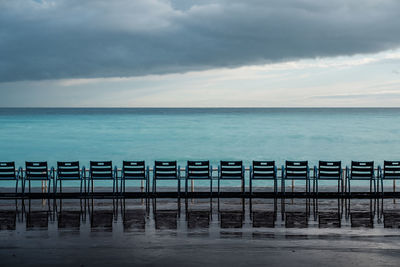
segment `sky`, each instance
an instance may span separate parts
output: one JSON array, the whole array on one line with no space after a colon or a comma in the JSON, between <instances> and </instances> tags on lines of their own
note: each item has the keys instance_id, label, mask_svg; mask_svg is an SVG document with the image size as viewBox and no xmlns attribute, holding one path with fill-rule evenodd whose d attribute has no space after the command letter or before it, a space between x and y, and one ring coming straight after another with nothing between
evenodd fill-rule
<instances>
[{"instance_id":1,"label":"sky","mask_svg":"<svg viewBox=\"0 0 400 267\"><path fill-rule=\"evenodd\" d=\"M0 107L396 107L400 106L400 0L333 0L329 1L311 0L215 0L90 0L0 0Z\"/></svg>"}]
</instances>

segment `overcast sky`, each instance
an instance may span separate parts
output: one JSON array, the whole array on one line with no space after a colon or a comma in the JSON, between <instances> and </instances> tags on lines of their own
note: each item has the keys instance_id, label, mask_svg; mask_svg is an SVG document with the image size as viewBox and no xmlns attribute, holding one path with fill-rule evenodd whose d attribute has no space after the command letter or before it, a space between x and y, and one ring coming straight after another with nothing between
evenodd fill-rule
<instances>
[{"instance_id":1,"label":"overcast sky","mask_svg":"<svg viewBox=\"0 0 400 267\"><path fill-rule=\"evenodd\" d=\"M339 106L400 106L400 0L269 0L213 0L90 0L0 0L0 106L53 106L57 107L78 106L101 107L229 107L246 106L250 107Z\"/></svg>"}]
</instances>

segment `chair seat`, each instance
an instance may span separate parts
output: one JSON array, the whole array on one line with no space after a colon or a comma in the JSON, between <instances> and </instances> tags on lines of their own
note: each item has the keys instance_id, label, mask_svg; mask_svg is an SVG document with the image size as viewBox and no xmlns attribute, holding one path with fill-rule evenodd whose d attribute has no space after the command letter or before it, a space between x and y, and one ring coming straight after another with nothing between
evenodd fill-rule
<instances>
[{"instance_id":1,"label":"chair seat","mask_svg":"<svg viewBox=\"0 0 400 267\"><path fill-rule=\"evenodd\" d=\"M57 177L57 180L80 180L84 178L78 177Z\"/></svg>"},{"instance_id":2,"label":"chair seat","mask_svg":"<svg viewBox=\"0 0 400 267\"><path fill-rule=\"evenodd\" d=\"M277 177L253 177L250 179L255 180L277 180Z\"/></svg>"},{"instance_id":3,"label":"chair seat","mask_svg":"<svg viewBox=\"0 0 400 267\"><path fill-rule=\"evenodd\" d=\"M178 180L178 177L174 176L165 176L161 177L155 177L155 180Z\"/></svg>"},{"instance_id":4,"label":"chair seat","mask_svg":"<svg viewBox=\"0 0 400 267\"><path fill-rule=\"evenodd\" d=\"M220 179L223 180L241 180L245 178L243 177L229 176L221 176Z\"/></svg>"},{"instance_id":5,"label":"chair seat","mask_svg":"<svg viewBox=\"0 0 400 267\"><path fill-rule=\"evenodd\" d=\"M373 180L377 179L374 177L364 177L366 178L361 177L357 177L353 178L354 177L349 177L349 180L366 180L364 181Z\"/></svg>"},{"instance_id":6,"label":"chair seat","mask_svg":"<svg viewBox=\"0 0 400 267\"><path fill-rule=\"evenodd\" d=\"M302 177L293 177L289 176L288 178L288 176L284 179L289 180L312 180L310 178Z\"/></svg>"},{"instance_id":7,"label":"chair seat","mask_svg":"<svg viewBox=\"0 0 400 267\"><path fill-rule=\"evenodd\" d=\"M341 180L341 177L318 177L315 179L320 180L337 180L335 181L340 180Z\"/></svg>"},{"instance_id":8,"label":"chair seat","mask_svg":"<svg viewBox=\"0 0 400 267\"><path fill-rule=\"evenodd\" d=\"M400 179L400 177L398 176L382 176L381 178L385 180L385 179L388 180L395 180Z\"/></svg>"},{"instance_id":9,"label":"chair seat","mask_svg":"<svg viewBox=\"0 0 400 267\"><path fill-rule=\"evenodd\" d=\"M205 176L201 176L197 177L188 177L185 179L190 180L211 180L212 178L213 177Z\"/></svg>"},{"instance_id":10,"label":"chair seat","mask_svg":"<svg viewBox=\"0 0 400 267\"><path fill-rule=\"evenodd\" d=\"M7 181L18 180L18 178L14 177L0 177L0 181Z\"/></svg>"},{"instance_id":11,"label":"chair seat","mask_svg":"<svg viewBox=\"0 0 400 267\"><path fill-rule=\"evenodd\" d=\"M90 177L90 179L95 180L114 180L114 177Z\"/></svg>"},{"instance_id":12,"label":"chair seat","mask_svg":"<svg viewBox=\"0 0 400 267\"><path fill-rule=\"evenodd\" d=\"M142 177L128 176L123 176L122 179L129 180L147 180L147 179L146 177Z\"/></svg>"},{"instance_id":13,"label":"chair seat","mask_svg":"<svg viewBox=\"0 0 400 267\"><path fill-rule=\"evenodd\" d=\"M29 180L51 180L51 177L27 177L24 179Z\"/></svg>"}]
</instances>

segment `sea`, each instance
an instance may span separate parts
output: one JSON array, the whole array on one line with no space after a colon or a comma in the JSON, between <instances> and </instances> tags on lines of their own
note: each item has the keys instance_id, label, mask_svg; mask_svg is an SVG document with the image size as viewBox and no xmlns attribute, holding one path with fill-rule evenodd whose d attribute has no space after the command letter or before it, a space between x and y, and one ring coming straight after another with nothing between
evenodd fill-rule
<instances>
[{"instance_id":1,"label":"sea","mask_svg":"<svg viewBox=\"0 0 400 267\"><path fill-rule=\"evenodd\" d=\"M221 160L242 160L247 167L254 160L275 160L278 166L284 165L285 160L308 160L311 167L317 164L319 160L341 160L344 167L353 161L375 161L376 166L383 164L383 160L400 160L400 108L0 108L0 161L15 161L17 166L24 166L25 161L48 161L49 166L55 166L57 161L68 161L79 160L82 166L88 166L91 160L112 160L114 165L120 167L123 160L144 160L151 168L156 160L177 160L181 167L185 166L187 160L209 160L215 168Z\"/></svg>"}]
</instances>

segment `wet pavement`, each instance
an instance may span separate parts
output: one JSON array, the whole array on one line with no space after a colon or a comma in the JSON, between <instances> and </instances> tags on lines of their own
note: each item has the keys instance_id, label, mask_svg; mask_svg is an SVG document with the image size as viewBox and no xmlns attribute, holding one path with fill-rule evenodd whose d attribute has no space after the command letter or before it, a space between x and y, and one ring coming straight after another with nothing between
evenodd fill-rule
<instances>
[{"instance_id":1,"label":"wet pavement","mask_svg":"<svg viewBox=\"0 0 400 267\"><path fill-rule=\"evenodd\" d=\"M342 265L347 266L397 266L400 259L400 200L390 199L245 199L237 198L165 199L20 199L0 200L0 266L108 266L112 264L118 266L198 266L202 265L223 266L264 265L281 266L309 266L313 264L332 266Z\"/></svg>"}]
</instances>

